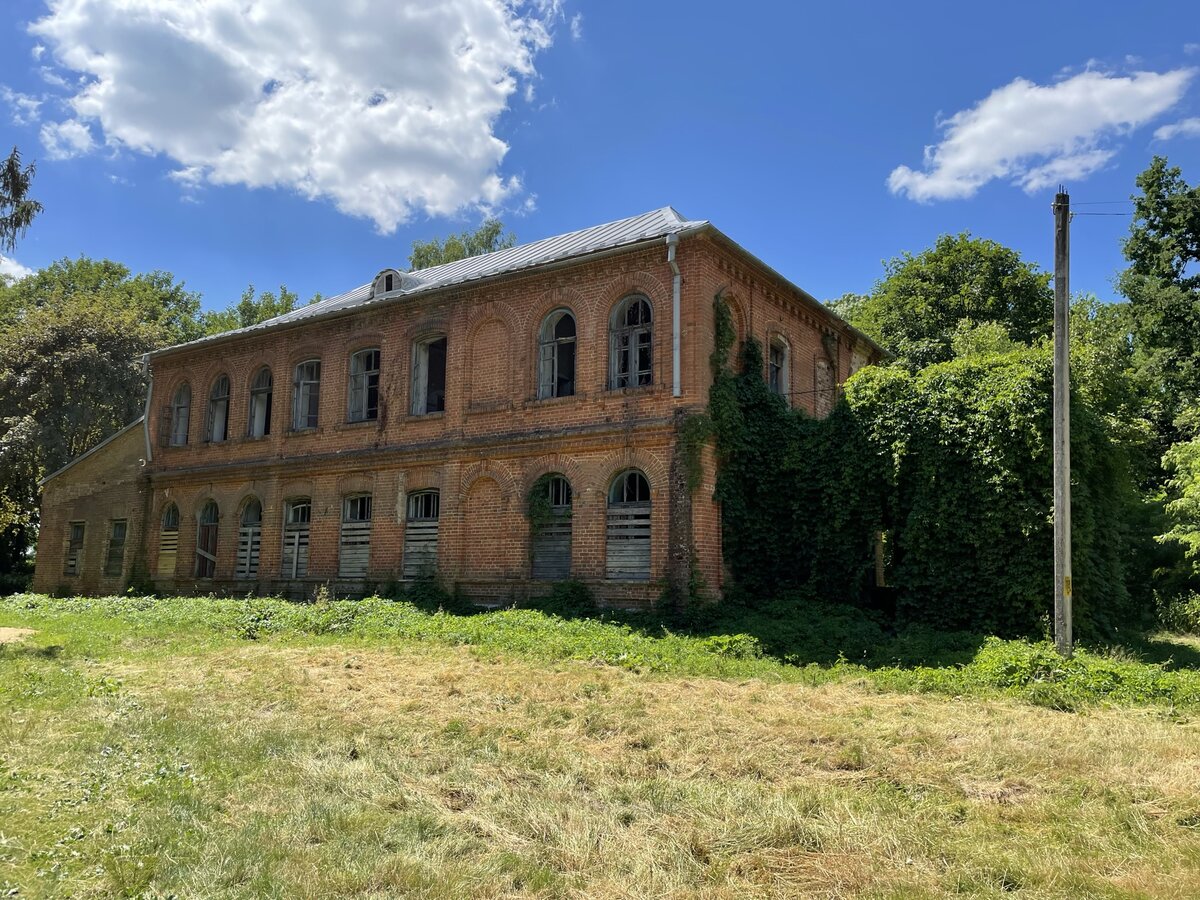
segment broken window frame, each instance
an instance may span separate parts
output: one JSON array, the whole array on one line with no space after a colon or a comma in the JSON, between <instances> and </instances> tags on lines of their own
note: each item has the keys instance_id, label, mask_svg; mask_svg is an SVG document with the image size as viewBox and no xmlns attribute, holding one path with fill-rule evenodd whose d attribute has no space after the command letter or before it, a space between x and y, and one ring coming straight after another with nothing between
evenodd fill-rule
<instances>
[{"instance_id":1,"label":"broken window frame","mask_svg":"<svg viewBox=\"0 0 1200 900\"><path fill-rule=\"evenodd\" d=\"M768 345L767 363L768 367L768 386L771 392L783 398L787 402L790 397L790 347L783 335L774 335Z\"/></svg>"},{"instance_id":2,"label":"broken window frame","mask_svg":"<svg viewBox=\"0 0 1200 900\"><path fill-rule=\"evenodd\" d=\"M63 572L64 576L77 576L81 573L86 533L86 522L82 521L68 522L68 533L64 555L64 565Z\"/></svg>"},{"instance_id":3,"label":"broken window frame","mask_svg":"<svg viewBox=\"0 0 1200 900\"><path fill-rule=\"evenodd\" d=\"M574 315L569 309L561 308L553 311L544 319L539 334L538 371L538 399L572 396L576 393L577 348L577 325ZM563 325L569 322L569 335Z\"/></svg>"},{"instance_id":4,"label":"broken window frame","mask_svg":"<svg viewBox=\"0 0 1200 900\"><path fill-rule=\"evenodd\" d=\"M230 390L230 381L227 375L222 374L215 381L209 395L206 425L206 441L212 443L224 442L228 437L228 421Z\"/></svg>"},{"instance_id":5,"label":"broken window frame","mask_svg":"<svg viewBox=\"0 0 1200 900\"><path fill-rule=\"evenodd\" d=\"M341 524L339 539L339 578L359 579L365 578L369 569L373 510L372 494L364 493L349 495L343 498Z\"/></svg>"},{"instance_id":6,"label":"broken window frame","mask_svg":"<svg viewBox=\"0 0 1200 900\"><path fill-rule=\"evenodd\" d=\"M440 524L440 490L430 489L410 493L406 499L405 533L402 563L402 578L413 579L428 576L436 572Z\"/></svg>"},{"instance_id":7,"label":"broken window frame","mask_svg":"<svg viewBox=\"0 0 1200 900\"><path fill-rule=\"evenodd\" d=\"M556 473L548 477L545 484L548 504L548 517L542 521L531 522L530 552L531 560L531 579L544 581L560 581L570 578L572 550L572 537L573 490L566 476Z\"/></svg>"},{"instance_id":8,"label":"broken window frame","mask_svg":"<svg viewBox=\"0 0 1200 900\"><path fill-rule=\"evenodd\" d=\"M219 508L214 500L208 500L202 508L198 517L195 572L197 578L210 579L215 578L216 568L219 521Z\"/></svg>"},{"instance_id":9,"label":"broken window frame","mask_svg":"<svg viewBox=\"0 0 1200 900\"><path fill-rule=\"evenodd\" d=\"M188 442L188 436L190 420L191 392L190 384L186 381L178 386L172 398L169 436L168 445L174 447L185 446Z\"/></svg>"},{"instance_id":10,"label":"broken window frame","mask_svg":"<svg viewBox=\"0 0 1200 900\"><path fill-rule=\"evenodd\" d=\"M648 298L640 294L633 294L623 299L614 310L610 320L610 343L609 388L613 390L646 387L653 385L653 308Z\"/></svg>"},{"instance_id":11,"label":"broken window frame","mask_svg":"<svg viewBox=\"0 0 1200 900\"><path fill-rule=\"evenodd\" d=\"M606 579L628 581L648 581L651 574L652 502L649 481L639 469L627 469L618 474L611 483L607 493L605 559Z\"/></svg>"},{"instance_id":12,"label":"broken window frame","mask_svg":"<svg viewBox=\"0 0 1200 900\"><path fill-rule=\"evenodd\" d=\"M257 577L261 556L261 543L263 508L257 497L249 497L243 504L239 519L238 547L236 575L245 578Z\"/></svg>"},{"instance_id":13,"label":"broken window frame","mask_svg":"<svg viewBox=\"0 0 1200 900\"><path fill-rule=\"evenodd\" d=\"M445 412L446 375L448 352L447 337L443 334L436 334L415 342L412 349L411 414L416 416Z\"/></svg>"},{"instance_id":14,"label":"broken window frame","mask_svg":"<svg viewBox=\"0 0 1200 900\"><path fill-rule=\"evenodd\" d=\"M249 395L247 434L249 438L260 438L269 436L271 425L273 382L272 372L269 366L264 365L257 372L251 384Z\"/></svg>"},{"instance_id":15,"label":"broken window frame","mask_svg":"<svg viewBox=\"0 0 1200 900\"><path fill-rule=\"evenodd\" d=\"M115 519L110 521L109 528L109 536L103 573L108 577L119 577L123 572L126 540L128 533L128 519Z\"/></svg>"},{"instance_id":16,"label":"broken window frame","mask_svg":"<svg viewBox=\"0 0 1200 900\"><path fill-rule=\"evenodd\" d=\"M305 431L317 429L319 422L320 388L321 378L321 361L318 357L302 361L295 366L293 384L293 406L292 431Z\"/></svg>"},{"instance_id":17,"label":"broken window frame","mask_svg":"<svg viewBox=\"0 0 1200 900\"><path fill-rule=\"evenodd\" d=\"M349 392L348 411L348 422L374 421L378 419L379 411L379 391L381 364L381 350L377 347L361 349L350 356L348 387Z\"/></svg>"},{"instance_id":18,"label":"broken window frame","mask_svg":"<svg viewBox=\"0 0 1200 900\"><path fill-rule=\"evenodd\" d=\"M178 551L180 516L178 506L172 502L165 507L160 518L160 525L158 555L156 570L158 577L173 577L175 573Z\"/></svg>"}]
</instances>

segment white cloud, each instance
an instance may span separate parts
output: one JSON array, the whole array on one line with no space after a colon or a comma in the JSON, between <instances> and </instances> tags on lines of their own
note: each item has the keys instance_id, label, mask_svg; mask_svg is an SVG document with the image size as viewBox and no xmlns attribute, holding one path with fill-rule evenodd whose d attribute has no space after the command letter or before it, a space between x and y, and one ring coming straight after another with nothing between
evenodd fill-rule
<instances>
[{"instance_id":1,"label":"white cloud","mask_svg":"<svg viewBox=\"0 0 1200 900\"><path fill-rule=\"evenodd\" d=\"M583 17L582 13L577 13L571 18L569 26L572 39L578 41L582 39L583 35Z\"/></svg>"},{"instance_id":2,"label":"white cloud","mask_svg":"<svg viewBox=\"0 0 1200 900\"><path fill-rule=\"evenodd\" d=\"M88 153L95 145L90 129L85 123L74 119L70 119L60 122L47 122L41 127L39 135L48 157L53 160L65 160Z\"/></svg>"},{"instance_id":3,"label":"white cloud","mask_svg":"<svg viewBox=\"0 0 1200 900\"><path fill-rule=\"evenodd\" d=\"M40 60L46 49L44 45L40 44L36 44L31 50L31 54L34 60Z\"/></svg>"},{"instance_id":4,"label":"white cloud","mask_svg":"<svg viewBox=\"0 0 1200 900\"><path fill-rule=\"evenodd\" d=\"M288 188L310 198L331 200L343 213L370 218L386 233L418 211L444 216L466 208L493 209L521 191L520 181L499 171L508 147L495 133L495 124L521 83L536 78L535 56L551 44L553 23L562 19L561 4L544 0L447 0L436 5L419 0L357 0L353 3L330 3L325 0L212 0L203 4L174 0L54 0L48 15L31 26L60 66L85 76L70 101L77 117L98 123L106 143L167 157L178 164L180 182Z\"/></svg>"},{"instance_id":5,"label":"white cloud","mask_svg":"<svg viewBox=\"0 0 1200 900\"><path fill-rule=\"evenodd\" d=\"M1178 136L1191 137L1200 137L1200 117L1192 117L1162 126L1155 130L1154 136L1157 140L1166 141Z\"/></svg>"},{"instance_id":6,"label":"white cloud","mask_svg":"<svg viewBox=\"0 0 1200 900\"><path fill-rule=\"evenodd\" d=\"M10 106L13 124L20 126L30 125L37 122L40 114L39 109L43 101L30 95L14 91L5 85L0 85L0 97Z\"/></svg>"},{"instance_id":7,"label":"white cloud","mask_svg":"<svg viewBox=\"0 0 1200 900\"><path fill-rule=\"evenodd\" d=\"M15 260L0 254L0 282L5 277L13 281L18 280L33 274L33 270L21 264Z\"/></svg>"},{"instance_id":8,"label":"white cloud","mask_svg":"<svg viewBox=\"0 0 1200 900\"><path fill-rule=\"evenodd\" d=\"M1124 77L1088 70L1052 85L1039 85L1022 78L996 90L973 107L959 112L939 123L944 136L938 144L925 149L923 170L902 165L893 170L887 182L891 191L921 201L972 197L982 186L995 179L1010 180L1032 193L1060 180L1079 180L1103 167L1115 153L1111 140L1143 125L1174 106L1184 94L1196 70L1184 68L1163 73L1139 72Z\"/></svg>"}]
</instances>

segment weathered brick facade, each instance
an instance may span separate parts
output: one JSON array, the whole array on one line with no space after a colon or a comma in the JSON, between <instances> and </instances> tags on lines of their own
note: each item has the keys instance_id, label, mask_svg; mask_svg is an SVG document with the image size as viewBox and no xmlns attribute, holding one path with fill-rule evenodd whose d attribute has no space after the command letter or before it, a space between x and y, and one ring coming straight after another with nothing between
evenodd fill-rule
<instances>
[{"instance_id":1,"label":"weathered brick facade","mask_svg":"<svg viewBox=\"0 0 1200 900\"><path fill-rule=\"evenodd\" d=\"M657 598L668 584L686 587L694 567L711 593L722 586L719 512L712 498L715 476L712 449L704 451L702 485L690 494L676 454L678 421L706 405L713 343L712 298L720 291L732 309L739 334L786 347L786 390L793 404L819 414L852 368L874 358L876 347L714 229L704 227L679 239L675 260L680 275L680 392L673 393L672 291L674 274L663 237L574 258L161 351L150 359L153 379L145 436L139 429L46 482L36 581L37 589L118 590L138 567L160 591L281 592L301 597L328 583L335 592L356 593L402 579L408 496L427 489L438 491L437 573L447 585L477 599L505 602L547 588L531 576L530 490L542 475L561 475L570 483L569 572L609 604L644 604ZM81 575L63 578L66 524L85 513L77 498L108 496L113 489L102 478L118 471L132 529L122 581L103 580L91 572L91 554ZM649 578L611 577L610 486L630 468L641 472L649 486ZM645 298L653 314L650 385L611 388L610 320L614 309L633 294ZM539 399L539 336L548 315L569 309L576 322L573 395ZM445 410L413 415L414 354L421 341L439 335L446 337ZM366 578L338 576L345 497L372 497ZM363 349L379 349L377 419L349 423L351 355ZM282 551L288 503L310 500L307 573L293 578ZM321 361L316 428L293 430L295 367L309 359ZM270 434L249 438L251 383L266 365L272 374ZM221 376L229 378L228 439L208 441L209 398ZM171 447L172 399L185 381L192 392L186 444ZM261 523L252 575L241 512L253 500L261 504ZM178 510L177 554L160 557L164 518ZM213 575L198 567L197 546L210 547L215 535ZM200 523L210 501L219 513L215 528ZM88 541L103 524L88 514Z\"/></svg>"}]
</instances>

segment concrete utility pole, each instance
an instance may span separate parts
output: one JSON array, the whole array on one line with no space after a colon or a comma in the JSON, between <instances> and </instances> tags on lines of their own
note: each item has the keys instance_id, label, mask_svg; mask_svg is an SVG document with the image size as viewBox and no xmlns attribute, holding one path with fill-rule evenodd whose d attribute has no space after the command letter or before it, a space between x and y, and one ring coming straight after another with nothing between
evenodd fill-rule
<instances>
[{"instance_id":1,"label":"concrete utility pole","mask_svg":"<svg viewBox=\"0 0 1200 900\"><path fill-rule=\"evenodd\" d=\"M1055 221L1054 378L1053 395L1054 539L1055 592L1054 597L1054 627L1056 648L1063 657L1070 657L1072 653L1072 590L1070 501L1069 326L1069 251L1070 202L1068 193L1060 186L1053 205Z\"/></svg>"}]
</instances>

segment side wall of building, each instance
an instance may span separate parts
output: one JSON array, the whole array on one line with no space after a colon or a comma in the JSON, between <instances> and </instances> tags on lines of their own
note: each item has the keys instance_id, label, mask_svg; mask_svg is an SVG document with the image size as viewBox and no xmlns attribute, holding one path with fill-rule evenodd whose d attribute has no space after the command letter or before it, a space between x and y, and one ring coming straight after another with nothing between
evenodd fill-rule
<instances>
[{"instance_id":1,"label":"side wall of building","mask_svg":"<svg viewBox=\"0 0 1200 900\"><path fill-rule=\"evenodd\" d=\"M141 475L145 448L144 431L139 424L117 435L114 439L48 480L43 486L37 556L33 587L38 592L92 595L120 593L135 576L149 496L149 484ZM67 566L73 524L83 524L83 541L73 566ZM125 522L125 540L110 553L114 523Z\"/></svg>"}]
</instances>

